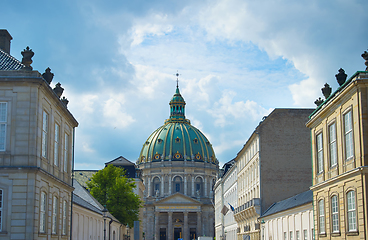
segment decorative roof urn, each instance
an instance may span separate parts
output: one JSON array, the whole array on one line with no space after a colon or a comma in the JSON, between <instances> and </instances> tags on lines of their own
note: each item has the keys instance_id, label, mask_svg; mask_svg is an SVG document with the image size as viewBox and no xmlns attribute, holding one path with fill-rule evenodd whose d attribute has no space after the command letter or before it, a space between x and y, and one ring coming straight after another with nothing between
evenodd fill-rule
<instances>
[{"instance_id":1,"label":"decorative roof urn","mask_svg":"<svg viewBox=\"0 0 368 240\"><path fill-rule=\"evenodd\" d=\"M62 88L60 83L58 83L54 86L56 87L53 89L55 93L56 93L59 98L60 98L64 90L64 88Z\"/></svg>"},{"instance_id":2,"label":"decorative roof urn","mask_svg":"<svg viewBox=\"0 0 368 240\"><path fill-rule=\"evenodd\" d=\"M29 47L28 45L27 48L22 51L21 53L23 57L22 60L22 64L26 65L25 66L23 69L28 71L32 71L34 69L30 66L33 62L31 58L34 56L34 52Z\"/></svg>"},{"instance_id":3,"label":"decorative roof urn","mask_svg":"<svg viewBox=\"0 0 368 240\"><path fill-rule=\"evenodd\" d=\"M62 99L61 98L62 103L66 106L68 105L69 101L67 98L66 99L64 95Z\"/></svg>"},{"instance_id":4,"label":"decorative roof urn","mask_svg":"<svg viewBox=\"0 0 368 240\"><path fill-rule=\"evenodd\" d=\"M54 76L54 74L52 73L50 68L49 67L44 71L46 72L42 74L42 76L48 84L50 84Z\"/></svg>"},{"instance_id":5,"label":"decorative roof urn","mask_svg":"<svg viewBox=\"0 0 368 240\"><path fill-rule=\"evenodd\" d=\"M363 51L365 52L361 55L365 61L365 65L367 66L365 70L366 71L368 71L368 52L367 51Z\"/></svg>"},{"instance_id":6,"label":"decorative roof urn","mask_svg":"<svg viewBox=\"0 0 368 240\"><path fill-rule=\"evenodd\" d=\"M321 98L320 96L319 98L314 101L316 102L314 102L317 106L318 107L324 102Z\"/></svg>"},{"instance_id":7,"label":"decorative roof urn","mask_svg":"<svg viewBox=\"0 0 368 240\"><path fill-rule=\"evenodd\" d=\"M341 67L338 71L340 72L334 76L336 77L336 78L339 85L339 86L343 85L346 80L347 76L347 75L343 69Z\"/></svg>"},{"instance_id":8,"label":"decorative roof urn","mask_svg":"<svg viewBox=\"0 0 368 240\"><path fill-rule=\"evenodd\" d=\"M330 95L332 90L328 83L327 83L323 86L325 87L321 89L323 94L326 100Z\"/></svg>"}]
</instances>

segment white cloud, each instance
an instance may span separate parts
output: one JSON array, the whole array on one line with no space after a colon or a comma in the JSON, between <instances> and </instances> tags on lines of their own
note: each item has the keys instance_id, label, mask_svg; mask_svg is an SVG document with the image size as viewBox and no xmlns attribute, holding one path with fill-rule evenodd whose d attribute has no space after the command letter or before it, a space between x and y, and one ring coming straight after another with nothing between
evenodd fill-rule
<instances>
[{"instance_id":1,"label":"white cloud","mask_svg":"<svg viewBox=\"0 0 368 240\"><path fill-rule=\"evenodd\" d=\"M132 124L135 120L133 117L126 113L123 106L124 106L124 97L121 95L116 98L110 97L103 105L103 112L104 120L103 125L106 127L111 127L115 128L122 129L126 128Z\"/></svg>"}]
</instances>

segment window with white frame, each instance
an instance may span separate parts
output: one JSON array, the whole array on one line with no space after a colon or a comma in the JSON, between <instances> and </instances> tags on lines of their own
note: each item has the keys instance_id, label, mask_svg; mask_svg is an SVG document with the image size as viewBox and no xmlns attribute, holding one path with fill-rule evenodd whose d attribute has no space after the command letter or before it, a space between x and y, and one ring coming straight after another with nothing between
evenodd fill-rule
<instances>
[{"instance_id":1,"label":"window with white frame","mask_svg":"<svg viewBox=\"0 0 368 240\"><path fill-rule=\"evenodd\" d=\"M54 134L54 163L57 167L59 164L59 125L55 123Z\"/></svg>"},{"instance_id":2,"label":"window with white frame","mask_svg":"<svg viewBox=\"0 0 368 240\"><path fill-rule=\"evenodd\" d=\"M53 203L52 220L52 234L56 234L57 232L57 221L58 205L58 200L56 196L54 196L53 199Z\"/></svg>"},{"instance_id":3,"label":"window with white frame","mask_svg":"<svg viewBox=\"0 0 368 240\"><path fill-rule=\"evenodd\" d=\"M293 233L294 232L290 231L289 238L291 240L293 240Z\"/></svg>"},{"instance_id":4,"label":"window with white frame","mask_svg":"<svg viewBox=\"0 0 368 240\"><path fill-rule=\"evenodd\" d=\"M317 156L317 172L322 174L324 166L323 165L324 160L323 159L323 142L322 133L319 133L316 138Z\"/></svg>"},{"instance_id":5,"label":"window with white frame","mask_svg":"<svg viewBox=\"0 0 368 240\"><path fill-rule=\"evenodd\" d=\"M0 102L0 151L5 151L6 149L6 137L7 119L7 103L5 102Z\"/></svg>"},{"instance_id":6,"label":"window with white frame","mask_svg":"<svg viewBox=\"0 0 368 240\"><path fill-rule=\"evenodd\" d=\"M319 232L320 234L324 234L325 232L325 221L324 200L320 200L318 203L318 207L319 223Z\"/></svg>"},{"instance_id":7,"label":"window with white frame","mask_svg":"<svg viewBox=\"0 0 368 240\"><path fill-rule=\"evenodd\" d=\"M296 240L300 240L300 236L299 231L296 231Z\"/></svg>"},{"instance_id":8,"label":"window with white frame","mask_svg":"<svg viewBox=\"0 0 368 240\"><path fill-rule=\"evenodd\" d=\"M45 111L43 111L42 129L42 157L47 158L48 150L47 152L48 138L48 121L49 117L47 112Z\"/></svg>"},{"instance_id":9,"label":"window with white frame","mask_svg":"<svg viewBox=\"0 0 368 240\"><path fill-rule=\"evenodd\" d=\"M67 172L68 168L68 157L69 141L69 136L66 132L64 138L64 171Z\"/></svg>"},{"instance_id":10,"label":"window with white frame","mask_svg":"<svg viewBox=\"0 0 368 240\"><path fill-rule=\"evenodd\" d=\"M333 167L337 165L337 154L336 137L336 124L334 123L329 126L329 143L330 167Z\"/></svg>"},{"instance_id":11,"label":"window with white frame","mask_svg":"<svg viewBox=\"0 0 368 240\"><path fill-rule=\"evenodd\" d=\"M0 233L2 230L2 226L3 218L2 220L3 214L3 191L4 190L0 189Z\"/></svg>"},{"instance_id":12,"label":"window with white frame","mask_svg":"<svg viewBox=\"0 0 368 240\"><path fill-rule=\"evenodd\" d=\"M353 158L354 153L353 142L353 137L352 118L352 111L348 111L344 116L344 129L345 147L345 154L346 160Z\"/></svg>"},{"instance_id":13,"label":"window with white frame","mask_svg":"<svg viewBox=\"0 0 368 240\"><path fill-rule=\"evenodd\" d=\"M304 228L303 233L304 240L308 240L308 234L306 228L305 230Z\"/></svg>"},{"instance_id":14,"label":"window with white frame","mask_svg":"<svg viewBox=\"0 0 368 240\"><path fill-rule=\"evenodd\" d=\"M284 240L287 240L287 232L284 232Z\"/></svg>"},{"instance_id":15,"label":"window with white frame","mask_svg":"<svg viewBox=\"0 0 368 240\"><path fill-rule=\"evenodd\" d=\"M62 227L62 234L65 235L66 235L67 226L67 222L66 219L67 221L66 215L67 217L67 202L65 199L63 202L63 212Z\"/></svg>"},{"instance_id":16,"label":"window with white frame","mask_svg":"<svg viewBox=\"0 0 368 240\"><path fill-rule=\"evenodd\" d=\"M338 202L338 198L335 194L331 199L331 209L332 227L332 232L339 232L339 221Z\"/></svg>"},{"instance_id":17,"label":"window with white frame","mask_svg":"<svg viewBox=\"0 0 368 240\"><path fill-rule=\"evenodd\" d=\"M42 233L45 233L46 231L46 210L47 196L45 192L41 192L40 205L40 227L39 231Z\"/></svg>"},{"instance_id":18,"label":"window with white frame","mask_svg":"<svg viewBox=\"0 0 368 240\"><path fill-rule=\"evenodd\" d=\"M356 208L355 195L355 191L349 191L347 194L347 213L348 231L355 231L357 230L356 221Z\"/></svg>"}]
</instances>

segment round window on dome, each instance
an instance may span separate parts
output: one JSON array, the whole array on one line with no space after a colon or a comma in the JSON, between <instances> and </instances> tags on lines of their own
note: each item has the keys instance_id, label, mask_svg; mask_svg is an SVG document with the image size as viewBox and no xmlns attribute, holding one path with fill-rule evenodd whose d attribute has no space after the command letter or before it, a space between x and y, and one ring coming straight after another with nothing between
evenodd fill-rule
<instances>
[{"instance_id":1,"label":"round window on dome","mask_svg":"<svg viewBox=\"0 0 368 240\"><path fill-rule=\"evenodd\" d=\"M160 145L163 141L162 139L158 139L157 141Z\"/></svg>"},{"instance_id":2,"label":"round window on dome","mask_svg":"<svg viewBox=\"0 0 368 240\"><path fill-rule=\"evenodd\" d=\"M202 158L200 153L197 153L195 156L196 161L197 160L201 160Z\"/></svg>"},{"instance_id":3,"label":"round window on dome","mask_svg":"<svg viewBox=\"0 0 368 240\"><path fill-rule=\"evenodd\" d=\"M174 154L174 158L177 159L178 159L182 158L181 154L178 152Z\"/></svg>"},{"instance_id":4,"label":"round window on dome","mask_svg":"<svg viewBox=\"0 0 368 240\"><path fill-rule=\"evenodd\" d=\"M180 138L178 136L175 140L176 143L180 143Z\"/></svg>"},{"instance_id":5,"label":"round window on dome","mask_svg":"<svg viewBox=\"0 0 368 240\"><path fill-rule=\"evenodd\" d=\"M161 156L160 154L156 153L154 156L155 161L156 160L159 160Z\"/></svg>"},{"instance_id":6,"label":"round window on dome","mask_svg":"<svg viewBox=\"0 0 368 240\"><path fill-rule=\"evenodd\" d=\"M198 144L198 139L196 138L192 141L196 144Z\"/></svg>"}]
</instances>

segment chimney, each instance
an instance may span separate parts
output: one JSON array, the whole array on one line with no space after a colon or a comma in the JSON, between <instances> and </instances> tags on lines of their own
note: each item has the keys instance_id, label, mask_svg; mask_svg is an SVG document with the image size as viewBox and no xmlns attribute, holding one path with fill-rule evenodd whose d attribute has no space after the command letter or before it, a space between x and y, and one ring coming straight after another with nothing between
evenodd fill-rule
<instances>
[{"instance_id":1,"label":"chimney","mask_svg":"<svg viewBox=\"0 0 368 240\"><path fill-rule=\"evenodd\" d=\"M2 50L10 55L10 43L13 38L12 37L6 29L0 29L0 49L2 49Z\"/></svg>"}]
</instances>

